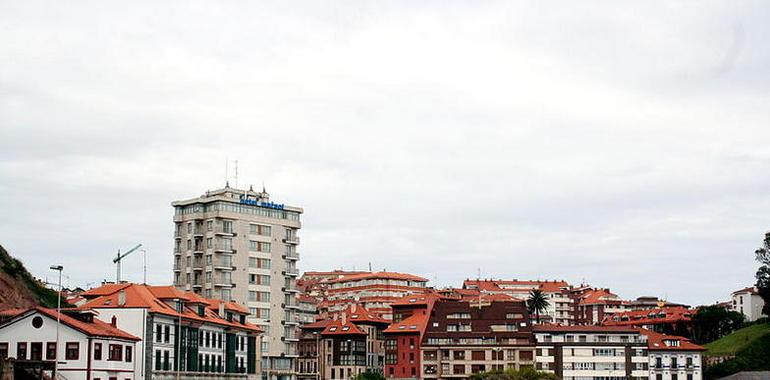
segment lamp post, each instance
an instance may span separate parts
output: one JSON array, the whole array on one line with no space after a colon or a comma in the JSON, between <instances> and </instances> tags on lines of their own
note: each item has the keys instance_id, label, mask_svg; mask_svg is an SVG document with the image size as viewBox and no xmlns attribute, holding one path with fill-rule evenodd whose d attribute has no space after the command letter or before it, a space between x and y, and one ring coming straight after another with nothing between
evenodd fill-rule
<instances>
[{"instance_id":1,"label":"lamp post","mask_svg":"<svg viewBox=\"0 0 770 380\"><path fill-rule=\"evenodd\" d=\"M178 321L178 325L176 341L176 348L177 346L175 358L176 364L176 380L180 380L181 370L180 366L182 350L181 344L182 324L182 310L183 312L182 300L178 298L174 298L177 303Z\"/></svg>"},{"instance_id":2,"label":"lamp post","mask_svg":"<svg viewBox=\"0 0 770 380\"><path fill-rule=\"evenodd\" d=\"M59 335L60 325L61 299L62 283L61 281L62 277L63 265L53 265L49 267L52 270L58 271L58 280L57 303L57 317L56 332L55 355L54 378L58 377L58 366L59 356L58 356L60 341Z\"/></svg>"}]
</instances>

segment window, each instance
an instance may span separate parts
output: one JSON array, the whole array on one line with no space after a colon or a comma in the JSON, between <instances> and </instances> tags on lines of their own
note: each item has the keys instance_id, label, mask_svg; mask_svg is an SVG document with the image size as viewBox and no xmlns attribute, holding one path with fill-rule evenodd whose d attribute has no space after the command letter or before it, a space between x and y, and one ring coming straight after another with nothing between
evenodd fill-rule
<instances>
[{"instance_id":1,"label":"window","mask_svg":"<svg viewBox=\"0 0 770 380\"><path fill-rule=\"evenodd\" d=\"M0 359L6 359L8 356L9 347L7 342L2 342L4 343L0 343Z\"/></svg>"},{"instance_id":2,"label":"window","mask_svg":"<svg viewBox=\"0 0 770 380\"><path fill-rule=\"evenodd\" d=\"M108 359L110 361L122 361L122 355L123 349L122 345L116 344L110 344L109 346Z\"/></svg>"},{"instance_id":3,"label":"window","mask_svg":"<svg viewBox=\"0 0 770 380\"><path fill-rule=\"evenodd\" d=\"M78 360L79 358L79 342L67 342L65 348L65 360Z\"/></svg>"},{"instance_id":4,"label":"window","mask_svg":"<svg viewBox=\"0 0 770 380\"><path fill-rule=\"evenodd\" d=\"M170 341L170 326L166 325L164 327L164 341L165 343L169 343Z\"/></svg>"},{"instance_id":5,"label":"window","mask_svg":"<svg viewBox=\"0 0 770 380\"><path fill-rule=\"evenodd\" d=\"M163 333L162 326L163 325L157 324L156 327L156 342L162 342Z\"/></svg>"},{"instance_id":6,"label":"window","mask_svg":"<svg viewBox=\"0 0 770 380\"><path fill-rule=\"evenodd\" d=\"M31 345L31 360L39 361L42 360L43 354L43 346L42 342L32 342Z\"/></svg>"},{"instance_id":7,"label":"window","mask_svg":"<svg viewBox=\"0 0 770 380\"><path fill-rule=\"evenodd\" d=\"M161 355L161 351L159 350L155 350L155 370L161 370L162 368Z\"/></svg>"},{"instance_id":8,"label":"window","mask_svg":"<svg viewBox=\"0 0 770 380\"><path fill-rule=\"evenodd\" d=\"M56 342L48 342L46 348L46 360L56 360Z\"/></svg>"},{"instance_id":9,"label":"window","mask_svg":"<svg viewBox=\"0 0 770 380\"><path fill-rule=\"evenodd\" d=\"M94 346L94 360L102 360L102 344L100 343L95 343Z\"/></svg>"},{"instance_id":10,"label":"window","mask_svg":"<svg viewBox=\"0 0 770 380\"><path fill-rule=\"evenodd\" d=\"M125 361L128 362L132 362L132 347L130 346L125 346Z\"/></svg>"},{"instance_id":11,"label":"window","mask_svg":"<svg viewBox=\"0 0 770 380\"><path fill-rule=\"evenodd\" d=\"M17 344L17 353L16 358L20 360L26 360L27 358L27 343L25 342L20 342L18 343Z\"/></svg>"},{"instance_id":12,"label":"window","mask_svg":"<svg viewBox=\"0 0 770 380\"><path fill-rule=\"evenodd\" d=\"M170 359L169 361L170 356L170 352L168 351L163 351L163 370L169 370L170 368Z\"/></svg>"}]
</instances>

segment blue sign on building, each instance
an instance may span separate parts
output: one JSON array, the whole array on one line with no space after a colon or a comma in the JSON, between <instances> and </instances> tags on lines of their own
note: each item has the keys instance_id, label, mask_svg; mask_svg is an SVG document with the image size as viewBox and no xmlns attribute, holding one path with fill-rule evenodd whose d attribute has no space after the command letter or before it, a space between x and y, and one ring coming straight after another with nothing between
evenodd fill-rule
<instances>
[{"instance_id":1,"label":"blue sign on building","mask_svg":"<svg viewBox=\"0 0 770 380\"><path fill-rule=\"evenodd\" d=\"M274 209L281 210L285 209L284 208L284 204L279 204L271 202L260 202L256 200L245 198L241 195L240 202L242 204L250 205Z\"/></svg>"}]
</instances>

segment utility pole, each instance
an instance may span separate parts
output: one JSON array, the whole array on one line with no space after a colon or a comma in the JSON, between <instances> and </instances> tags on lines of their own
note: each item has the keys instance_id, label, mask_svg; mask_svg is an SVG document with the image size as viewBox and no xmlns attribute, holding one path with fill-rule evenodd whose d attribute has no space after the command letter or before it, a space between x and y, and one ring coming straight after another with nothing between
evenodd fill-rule
<instances>
[{"instance_id":1,"label":"utility pole","mask_svg":"<svg viewBox=\"0 0 770 380\"><path fill-rule=\"evenodd\" d=\"M49 267L52 270L58 271L58 282L57 303L56 334L55 353L54 380L58 375L58 371L59 355L58 355L60 343L60 336L59 332L60 328L61 298L62 287L61 283L63 267L62 265L54 265Z\"/></svg>"}]
</instances>

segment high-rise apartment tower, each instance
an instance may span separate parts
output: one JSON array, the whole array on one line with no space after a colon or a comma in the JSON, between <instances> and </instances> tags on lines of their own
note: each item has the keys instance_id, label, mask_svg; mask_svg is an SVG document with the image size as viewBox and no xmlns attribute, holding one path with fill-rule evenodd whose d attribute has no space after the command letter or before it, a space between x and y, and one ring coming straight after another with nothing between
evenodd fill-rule
<instances>
[{"instance_id":1,"label":"high-rise apartment tower","mask_svg":"<svg viewBox=\"0 0 770 380\"><path fill-rule=\"evenodd\" d=\"M258 325L264 330L261 347L263 380L292 380L298 333L296 286L298 252L301 208L271 202L266 191L241 190L228 187L208 192L197 198L172 202L175 209L174 258L174 284L177 288L198 293L205 297L234 301L249 308L249 321Z\"/></svg>"}]
</instances>

